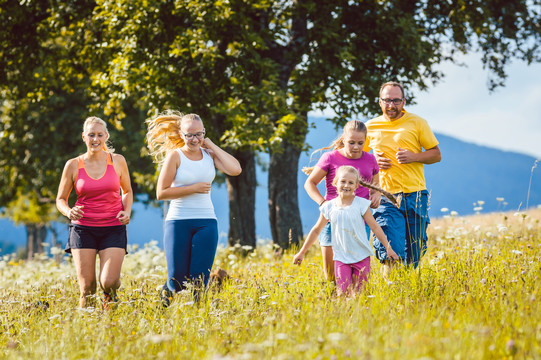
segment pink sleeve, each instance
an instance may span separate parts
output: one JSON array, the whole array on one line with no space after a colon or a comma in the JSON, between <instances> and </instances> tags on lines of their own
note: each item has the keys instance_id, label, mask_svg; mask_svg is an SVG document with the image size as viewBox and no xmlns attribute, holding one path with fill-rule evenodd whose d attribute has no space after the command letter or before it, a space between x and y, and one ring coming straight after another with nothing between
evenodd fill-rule
<instances>
[{"instance_id":1,"label":"pink sleeve","mask_svg":"<svg viewBox=\"0 0 541 360\"><path fill-rule=\"evenodd\" d=\"M328 173L329 171L330 166L331 162L330 156L331 152L325 152L318 161L316 165L318 167Z\"/></svg>"},{"instance_id":2,"label":"pink sleeve","mask_svg":"<svg viewBox=\"0 0 541 360\"><path fill-rule=\"evenodd\" d=\"M377 161L374 155L372 153L371 156L372 154L373 168L373 175L375 175L379 173L379 167L377 163Z\"/></svg>"}]
</instances>

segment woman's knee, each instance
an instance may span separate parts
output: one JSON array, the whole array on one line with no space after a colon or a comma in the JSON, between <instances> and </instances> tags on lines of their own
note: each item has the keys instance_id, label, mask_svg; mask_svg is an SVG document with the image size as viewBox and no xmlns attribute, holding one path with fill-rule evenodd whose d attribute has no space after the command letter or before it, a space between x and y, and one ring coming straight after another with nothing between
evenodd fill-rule
<instances>
[{"instance_id":1,"label":"woman's knee","mask_svg":"<svg viewBox=\"0 0 541 360\"><path fill-rule=\"evenodd\" d=\"M102 289L106 290L111 289L115 290L119 288L121 283L119 277L107 276L104 276L100 277L100 284L102 288Z\"/></svg>"}]
</instances>

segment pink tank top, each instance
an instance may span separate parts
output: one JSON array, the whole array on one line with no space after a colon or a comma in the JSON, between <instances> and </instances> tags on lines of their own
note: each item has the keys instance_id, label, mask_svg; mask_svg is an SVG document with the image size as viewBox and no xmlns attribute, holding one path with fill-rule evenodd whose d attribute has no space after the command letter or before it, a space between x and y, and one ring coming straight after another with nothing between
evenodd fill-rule
<instances>
[{"instance_id":1,"label":"pink tank top","mask_svg":"<svg viewBox=\"0 0 541 360\"><path fill-rule=\"evenodd\" d=\"M84 161L81 155L78 158L78 172L74 187L77 195L77 200L75 205L84 205L83 209L84 215L80 220L72 221L75 224L89 226L110 226L121 225L121 223L116 217L119 211L123 210L122 200L120 190L120 180L114 168L112 161L112 155L107 153L107 164L105 172L99 179L93 179L87 173L84 167Z\"/></svg>"}]
</instances>

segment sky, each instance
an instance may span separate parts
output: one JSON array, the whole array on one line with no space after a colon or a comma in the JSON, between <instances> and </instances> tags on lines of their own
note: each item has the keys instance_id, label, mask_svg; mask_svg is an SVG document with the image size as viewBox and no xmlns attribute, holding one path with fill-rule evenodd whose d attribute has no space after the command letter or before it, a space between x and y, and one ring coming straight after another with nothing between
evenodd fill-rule
<instances>
[{"instance_id":1,"label":"sky","mask_svg":"<svg viewBox=\"0 0 541 360\"><path fill-rule=\"evenodd\" d=\"M480 54L471 54L458 59L468 66L464 67L449 63L441 64L439 69L446 76L436 85L423 92L415 93L417 105L405 106L406 110L426 119L434 132L445 134L465 141L509 151L519 152L541 159L541 111L537 111L541 108L541 64L528 65L517 60L507 67L508 76L503 87L499 87L491 93L488 89L488 70L483 69ZM317 115L322 113L312 113Z\"/></svg>"}]
</instances>

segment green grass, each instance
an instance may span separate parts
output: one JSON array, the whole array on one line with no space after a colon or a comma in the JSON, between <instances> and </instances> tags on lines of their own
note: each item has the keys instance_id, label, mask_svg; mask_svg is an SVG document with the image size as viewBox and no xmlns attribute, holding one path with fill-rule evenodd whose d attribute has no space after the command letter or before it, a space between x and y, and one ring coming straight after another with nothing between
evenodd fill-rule
<instances>
[{"instance_id":1,"label":"green grass","mask_svg":"<svg viewBox=\"0 0 541 360\"><path fill-rule=\"evenodd\" d=\"M430 229L429 249L418 271L395 271L387 281L380 277L380 265L373 260L370 282L363 292L354 298L337 297L323 279L319 249L314 247L300 268L291 264L293 252L277 257L272 246L262 246L243 258L238 255L240 249L220 249L215 265L227 270L232 277L219 293L211 291L197 304L189 292L176 297L171 307L164 309L159 302L156 292L165 279L165 261L163 253L154 245L131 250L124 263L119 307L113 311L102 311L97 299L96 308L78 309L78 287L74 268L70 261L57 262L47 259L20 263L6 256L0 263L0 358L7 359L258 359L262 358L283 359L482 359L502 358L541 359L541 341L541 241L540 210L517 215L501 214L466 218L450 217L434 222Z\"/></svg>"}]
</instances>

